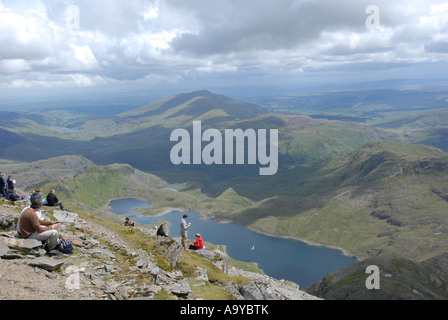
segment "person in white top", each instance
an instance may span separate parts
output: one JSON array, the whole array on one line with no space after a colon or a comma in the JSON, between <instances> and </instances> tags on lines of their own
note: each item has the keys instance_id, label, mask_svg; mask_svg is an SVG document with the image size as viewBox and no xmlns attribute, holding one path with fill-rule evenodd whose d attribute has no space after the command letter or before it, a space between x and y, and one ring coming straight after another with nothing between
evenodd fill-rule
<instances>
[{"instance_id":1,"label":"person in white top","mask_svg":"<svg viewBox=\"0 0 448 320\"><path fill-rule=\"evenodd\" d=\"M183 249L188 251L188 237L187 233L188 229L191 225L191 223L189 223L187 224L188 215L186 214L184 214L180 224L180 232L182 240L182 245Z\"/></svg>"}]
</instances>

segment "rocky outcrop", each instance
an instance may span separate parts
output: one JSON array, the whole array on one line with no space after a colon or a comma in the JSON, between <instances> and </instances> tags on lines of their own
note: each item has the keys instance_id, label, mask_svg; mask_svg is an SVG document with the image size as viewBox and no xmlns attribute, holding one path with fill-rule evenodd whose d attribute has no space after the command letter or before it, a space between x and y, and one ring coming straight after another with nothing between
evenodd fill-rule
<instances>
[{"instance_id":1,"label":"rocky outcrop","mask_svg":"<svg viewBox=\"0 0 448 320\"><path fill-rule=\"evenodd\" d=\"M412 261L404 257L386 255L373 257L351 265L334 272L330 273L320 280L309 287L304 289L309 293L327 300L446 300L448 289L448 277L446 273L448 262L448 253L443 253L430 259L419 262ZM369 266L377 266L379 271L378 280L379 289L367 289L366 284L367 276L366 271Z\"/></svg>"},{"instance_id":2,"label":"rocky outcrop","mask_svg":"<svg viewBox=\"0 0 448 320\"><path fill-rule=\"evenodd\" d=\"M156 246L160 247L160 246L164 247L163 253L166 257L170 264L172 268L175 268L179 260L181 253L182 250L181 241L179 238L158 237L158 241L156 245Z\"/></svg>"},{"instance_id":3,"label":"rocky outcrop","mask_svg":"<svg viewBox=\"0 0 448 320\"><path fill-rule=\"evenodd\" d=\"M82 219L75 213L54 210L50 214L64 222L59 233L64 237L72 241L75 247L75 253L71 255L65 254L62 259L51 258L47 256L40 241L29 239L19 239L15 230L15 223L23 206L28 204L23 203L21 207L0 205L0 221L4 222L0 231L0 271L3 261L18 261L13 266L19 266L24 274L19 275L21 279L34 276L37 271L46 272L49 287L54 282L63 281L65 289L61 294L60 299L66 299L68 294L73 294L76 299L109 299L113 300L134 299L152 299L159 295L166 295L170 299L197 299L195 287L216 285L209 280L209 272L207 268L194 266L195 270L187 276L177 267L183 254L191 255L191 259L203 262L231 276L236 275L249 279L241 285L233 281L216 284L235 299L241 300L262 299L276 300L293 299L311 299L315 298L299 290L298 285L288 282L275 280L267 276L248 272L229 267L227 255L222 251L205 249L187 252L182 250L180 238L155 237L153 230L144 229L146 237L157 240L154 252L132 248L109 228L97 221ZM169 263L169 268L160 267L157 257L160 253ZM16 286L13 290L18 291L23 290L28 294L24 287ZM8 298L0 289L0 299ZM2 278L0 273L0 288L2 285ZM57 274L53 272L57 270L61 271ZM8 277L14 277L13 273Z\"/></svg>"},{"instance_id":4,"label":"rocky outcrop","mask_svg":"<svg viewBox=\"0 0 448 320\"><path fill-rule=\"evenodd\" d=\"M234 291L241 296L240 299L251 300L320 300L318 298L300 290L298 284L288 281L282 280L278 280L262 274L246 271L230 267L228 271L229 275L245 277L252 280L249 284L238 286L234 284Z\"/></svg>"}]
</instances>

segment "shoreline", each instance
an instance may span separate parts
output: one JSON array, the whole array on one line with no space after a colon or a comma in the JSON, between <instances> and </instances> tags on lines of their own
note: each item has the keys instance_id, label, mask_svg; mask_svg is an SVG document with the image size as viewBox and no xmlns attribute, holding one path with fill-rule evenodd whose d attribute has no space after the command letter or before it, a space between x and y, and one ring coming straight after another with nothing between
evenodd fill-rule
<instances>
[{"instance_id":1,"label":"shoreline","mask_svg":"<svg viewBox=\"0 0 448 320\"><path fill-rule=\"evenodd\" d=\"M347 250L343 248L327 244L325 244L299 238L292 236L281 236L263 232L260 232L260 231L250 227L247 228L252 231L266 236L283 239L289 239L302 242L315 247L321 247L335 250L339 250L346 257L355 259L358 262L360 262L356 257L355 255L351 253Z\"/></svg>"},{"instance_id":2,"label":"shoreline","mask_svg":"<svg viewBox=\"0 0 448 320\"><path fill-rule=\"evenodd\" d=\"M347 250L343 248L339 247L333 245L320 243L292 236L282 236L260 231L255 228L242 226L256 233L275 238L284 239L288 239L302 242L308 245L336 250L339 250L346 257L354 259L359 262L356 256ZM197 211L201 217L206 219L213 218L218 224L223 224L236 223L229 219L220 219L216 218L213 214L205 214L201 212ZM165 207L162 211L158 212L150 217L159 217L170 213L174 211L183 212L190 212L179 208L169 207ZM129 199L127 198L119 198L115 199L110 199L108 203L105 207L110 213L114 214L116 213L111 212L109 204L112 200ZM152 205L151 203L145 200L134 198L134 199L147 202ZM141 216L146 216L139 214L138 212L134 215ZM116 214L117 215L121 216L122 215Z\"/></svg>"},{"instance_id":3,"label":"shoreline","mask_svg":"<svg viewBox=\"0 0 448 320\"><path fill-rule=\"evenodd\" d=\"M284 239L288 239L302 242L312 246L319 247L321 247L341 251L343 255L349 258L354 258L358 263L359 261L355 255L351 253L347 250L343 248L332 245L315 242L308 240L292 236L282 236L260 231L255 228L248 226L250 227L242 226L250 230L259 234L275 238ZM221 220L212 215L216 222L221 224L236 223L231 220L229 219L223 219Z\"/></svg>"}]
</instances>

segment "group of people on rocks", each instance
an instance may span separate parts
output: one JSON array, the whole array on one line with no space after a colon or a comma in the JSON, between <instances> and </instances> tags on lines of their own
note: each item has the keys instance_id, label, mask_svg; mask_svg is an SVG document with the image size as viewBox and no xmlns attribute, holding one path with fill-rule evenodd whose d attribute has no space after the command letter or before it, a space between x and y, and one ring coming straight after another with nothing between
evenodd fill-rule
<instances>
[{"instance_id":1,"label":"group of people on rocks","mask_svg":"<svg viewBox=\"0 0 448 320\"><path fill-rule=\"evenodd\" d=\"M184 214L181 221L180 226L180 233L182 241L182 248L187 251L192 250L204 249L204 244L202 236L198 233L195 235L196 241L188 247L188 229L191 225L191 223L187 224L188 214ZM161 224L157 231L156 236L168 237L169 236L167 232L164 224ZM129 216L125 218L124 226L135 226L135 221L130 220Z\"/></svg>"},{"instance_id":2,"label":"group of people on rocks","mask_svg":"<svg viewBox=\"0 0 448 320\"><path fill-rule=\"evenodd\" d=\"M5 173L0 173L0 198L4 198L10 201L16 201L23 200L26 198L23 196L18 194L16 190L15 185L16 181L15 181L10 174L7 179ZM58 198L55 193L55 189L51 189L49 193L45 199L42 199L41 193L42 193L40 189L37 189L30 192L29 199L31 203L33 199L40 199L44 205L53 207L54 206L59 206L61 210L65 210L62 202Z\"/></svg>"},{"instance_id":3,"label":"group of people on rocks","mask_svg":"<svg viewBox=\"0 0 448 320\"><path fill-rule=\"evenodd\" d=\"M29 197L30 205L21 211L17 225L17 231L20 238L27 239L33 239L41 241L45 244L45 249L50 256L58 246L60 236L58 230L60 223L56 221L51 221L42 217L41 210L43 206L59 206L62 211L66 210L63 204L57 197L54 189L51 189L46 198L42 199L42 193L41 189L36 189L31 192ZM192 250L204 249L204 244L202 236L197 233L195 242L189 246L187 232L192 223L187 223L188 214L184 214L180 224L180 232L182 240L182 248L187 251ZM15 180L10 176L6 179L5 174L0 172L0 197L13 201L22 200L26 197L20 196L17 198L11 195L17 194L15 190ZM157 229L157 236L169 237L165 227L164 223ZM135 222L126 217L124 225L128 226L135 226Z\"/></svg>"},{"instance_id":4,"label":"group of people on rocks","mask_svg":"<svg viewBox=\"0 0 448 320\"><path fill-rule=\"evenodd\" d=\"M4 198L8 200L13 201L23 200L24 197L17 194L15 187L15 180L13 180L11 175L9 175L7 179L5 173L0 173L0 197Z\"/></svg>"},{"instance_id":5,"label":"group of people on rocks","mask_svg":"<svg viewBox=\"0 0 448 320\"><path fill-rule=\"evenodd\" d=\"M43 201L40 188L31 192L28 198L30 202L30 205L23 209L19 217L17 225L17 231L20 238L25 239L33 239L41 241L44 243L46 252L51 256L60 256L55 253L56 247L58 246L60 237L58 230L60 223L56 221L51 221L48 219L43 217L41 210L44 205L49 206L59 206L61 210L65 210L62 202L57 197L53 188ZM10 201L17 201L26 199L26 197L16 193L15 182L10 174L7 179L5 173L0 173L0 197Z\"/></svg>"},{"instance_id":6,"label":"group of people on rocks","mask_svg":"<svg viewBox=\"0 0 448 320\"><path fill-rule=\"evenodd\" d=\"M63 204L58 198L55 193L55 189L51 189L46 198L42 200L42 193L41 189L37 189L30 192L30 196L29 197L31 203L33 199L38 199L42 201L44 205L52 207L59 206L62 211L65 211L65 208Z\"/></svg>"}]
</instances>

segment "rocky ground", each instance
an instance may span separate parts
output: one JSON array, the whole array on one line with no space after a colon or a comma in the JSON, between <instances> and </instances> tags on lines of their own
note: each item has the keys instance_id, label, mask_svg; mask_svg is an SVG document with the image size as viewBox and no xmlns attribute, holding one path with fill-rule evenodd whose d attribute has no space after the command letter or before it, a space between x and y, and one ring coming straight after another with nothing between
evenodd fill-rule
<instances>
[{"instance_id":1,"label":"rocky ground","mask_svg":"<svg viewBox=\"0 0 448 320\"><path fill-rule=\"evenodd\" d=\"M93 219L81 218L75 213L69 213L61 211L54 211L50 213L60 221L65 221L59 233L65 238L72 240L76 248L74 253L70 255L65 254L62 259L49 258L39 242L17 239L15 229L15 223L23 207L27 205L25 201L17 204L0 203L0 300L112 300L135 299L197 299L194 293L193 286L209 285L208 270L197 266L193 276L186 277L176 267L181 254L198 255L198 252L186 252L181 250L179 238L156 238L153 230L141 229L149 239L157 239L157 245L166 257L171 267L163 268L158 266L156 257L150 252L134 248L115 231L103 223ZM231 281L223 285L233 299L244 300L311 300L316 298L300 290L296 284L290 282L277 280L261 274L248 272L230 267L227 263L227 256L219 250L202 250L200 259L211 261L213 265L230 276L238 276L250 279L244 285Z\"/></svg>"}]
</instances>

